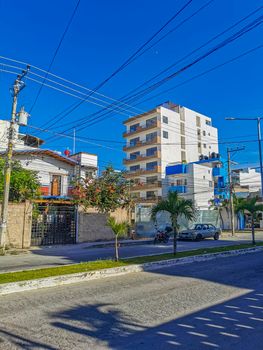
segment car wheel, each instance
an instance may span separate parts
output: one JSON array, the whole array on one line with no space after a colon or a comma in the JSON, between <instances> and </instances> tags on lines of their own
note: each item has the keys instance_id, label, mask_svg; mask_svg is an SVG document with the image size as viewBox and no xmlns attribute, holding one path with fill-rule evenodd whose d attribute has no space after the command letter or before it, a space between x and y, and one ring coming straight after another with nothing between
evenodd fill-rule
<instances>
[{"instance_id":1,"label":"car wheel","mask_svg":"<svg viewBox=\"0 0 263 350\"><path fill-rule=\"evenodd\" d=\"M218 240L219 238L219 233L217 231L214 236L214 240Z\"/></svg>"},{"instance_id":2,"label":"car wheel","mask_svg":"<svg viewBox=\"0 0 263 350\"><path fill-rule=\"evenodd\" d=\"M203 237L202 236L201 234L197 234L196 239L196 241L201 241Z\"/></svg>"}]
</instances>

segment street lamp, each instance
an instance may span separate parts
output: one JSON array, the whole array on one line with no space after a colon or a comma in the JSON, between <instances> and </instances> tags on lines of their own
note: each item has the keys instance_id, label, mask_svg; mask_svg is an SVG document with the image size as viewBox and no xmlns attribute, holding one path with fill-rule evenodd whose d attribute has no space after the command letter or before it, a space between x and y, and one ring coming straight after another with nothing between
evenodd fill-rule
<instances>
[{"instance_id":1,"label":"street lamp","mask_svg":"<svg viewBox=\"0 0 263 350\"><path fill-rule=\"evenodd\" d=\"M231 117L227 117L229 118L225 118L225 120L236 121L257 121L258 140L259 153L260 165L261 183L261 197L263 197L263 171L262 156L261 137L261 127L260 123L262 118L263 120L263 117L242 118Z\"/></svg>"}]
</instances>

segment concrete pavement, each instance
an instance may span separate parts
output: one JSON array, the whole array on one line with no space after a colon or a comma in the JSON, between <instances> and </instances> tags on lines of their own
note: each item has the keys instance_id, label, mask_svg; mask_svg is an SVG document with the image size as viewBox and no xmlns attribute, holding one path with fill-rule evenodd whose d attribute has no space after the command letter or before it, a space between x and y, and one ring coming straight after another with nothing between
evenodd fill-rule
<instances>
[{"instance_id":1,"label":"concrete pavement","mask_svg":"<svg viewBox=\"0 0 263 350\"><path fill-rule=\"evenodd\" d=\"M175 266L150 272L137 273L115 278L73 285L6 296L0 299L1 320L0 331L0 350L22 349L61 349L65 350L84 349L158 349L201 350L205 349L258 350L262 348L263 336L262 330L263 320L263 291L262 272L263 252L246 255L180 266Z\"/></svg>"},{"instance_id":2,"label":"concrete pavement","mask_svg":"<svg viewBox=\"0 0 263 350\"><path fill-rule=\"evenodd\" d=\"M24 270L34 268L50 267L87 261L93 261L99 259L114 258L114 247L94 248L90 249L90 244L78 244L76 245L53 246L47 247L40 247L32 250L26 254L0 256L0 273L2 272ZM222 238L218 241L214 241L213 239L207 239L201 242L183 241L178 241L178 251L184 251L194 249L222 246L251 242L251 235L248 233L238 234L238 237L226 237ZM131 257L145 255L158 254L170 252L172 251L172 241L168 244L160 244L156 245L150 244L131 246L121 246L120 251L120 257L126 258ZM261 232L256 234L256 239L259 241L263 241L263 232Z\"/></svg>"}]
</instances>

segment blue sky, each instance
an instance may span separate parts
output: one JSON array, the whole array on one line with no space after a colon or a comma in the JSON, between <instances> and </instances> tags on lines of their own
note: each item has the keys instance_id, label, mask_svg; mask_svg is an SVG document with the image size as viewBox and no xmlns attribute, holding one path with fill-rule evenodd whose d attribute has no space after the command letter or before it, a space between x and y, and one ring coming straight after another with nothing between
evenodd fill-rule
<instances>
[{"instance_id":1,"label":"blue sky","mask_svg":"<svg viewBox=\"0 0 263 350\"><path fill-rule=\"evenodd\" d=\"M92 89L115 70L141 45L155 32L184 4L187 0L126 0L106 0L88 1L82 0L71 26L64 40L52 67L51 72ZM241 162L257 162L257 143L240 141L256 139L256 125L251 122L228 122L223 119L228 116L242 117L263 115L263 82L262 48L234 62L137 106L142 111L152 108L164 101L170 100L212 117L214 126L218 127L221 141L236 141L229 146L246 146L245 152L236 153L235 160ZM258 0L214 0L210 5L139 58L101 88L98 92L117 99L182 57L263 4ZM17 1L0 0L0 22L1 42L0 55L30 63L43 69L47 69L76 2L72 0L35 1L31 0ZM234 57L261 44L263 35L263 24L257 28L201 62L145 97L150 97L164 90L177 85L199 73ZM45 126L52 118L77 100L60 92L44 87L30 118L30 124L36 126ZM77 137L122 141L123 121L127 116L115 114L102 122L89 127L77 133ZM101 167L110 162L117 168L122 168L122 144L99 141L91 141L97 145L77 142L77 151L85 151L98 154ZM14 79L12 75L0 72L0 118L9 119L11 99L9 89ZM82 117L91 118L90 115L102 108L93 104L85 103L52 128L56 132L65 130L64 124ZM36 96L39 86L28 79L26 89L21 93L19 105L23 104L28 111ZM167 27L165 33L209 0L193 0L183 13ZM45 147L62 151L68 147L72 149L72 141L64 137L46 142ZM50 135L46 133L37 134L46 140ZM263 14L263 9L245 23ZM224 155L226 145L221 145L221 153ZM197 57L197 53L190 59L186 63Z\"/></svg>"}]
</instances>

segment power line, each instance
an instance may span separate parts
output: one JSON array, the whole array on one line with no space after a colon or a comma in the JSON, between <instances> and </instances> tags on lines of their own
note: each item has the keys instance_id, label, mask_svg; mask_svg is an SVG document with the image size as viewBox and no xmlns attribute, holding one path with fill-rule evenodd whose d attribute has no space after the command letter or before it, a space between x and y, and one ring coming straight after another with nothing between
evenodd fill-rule
<instances>
[{"instance_id":1,"label":"power line","mask_svg":"<svg viewBox=\"0 0 263 350\"><path fill-rule=\"evenodd\" d=\"M65 37L69 29L75 15L79 6L80 2L80 0L78 0L73 11L69 20L64 31L56 49L54 53L50 63L44 79L38 91L35 99L30 109L30 112L31 114L36 104L42 90L45 82L50 70L51 70L52 66L60 48Z\"/></svg>"},{"instance_id":2,"label":"power line","mask_svg":"<svg viewBox=\"0 0 263 350\"><path fill-rule=\"evenodd\" d=\"M183 12L186 7L190 5L193 0L188 0L167 22L163 25L145 42L127 59L126 59L124 63L122 64L112 73L100 83L96 86L94 90L95 92L105 85L105 84L130 64L131 64L133 59L160 33L161 32L182 12ZM60 117L60 121L61 120L79 107L83 102L80 102L75 105L72 105L72 107L68 112L67 111L63 117Z\"/></svg>"},{"instance_id":3,"label":"power line","mask_svg":"<svg viewBox=\"0 0 263 350\"><path fill-rule=\"evenodd\" d=\"M261 20L263 16L261 16L246 26L214 47L204 54L200 56L192 62L183 67L171 75L163 79L156 85L157 83L153 84L152 86L142 90L138 93L129 97L129 99L126 99L125 102L129 101L129 103L134 100L139 99L153 90L157 88L164 83L185 71L202 60L216 51L222 48L245 34L249 31L255 28L253 25L257 26L261 24L260 19ZM86 127L94 125L98 119L102 118L106 114L110 114L107 112L102 115L103 116L98 116L81 124L83 126L77 131L83 130L85 124L90 123ZM85 117L75 121L76 122L81 121L87 117ZM107 116L106 117L98 121L105 120ZM69 131L71 128L68 129L63 131ZM95 113L98 114L99 112Z\"/></svg>"},{"instance_id":4,"label":"power line","mask_svg":"<svg viewBox=\"0 0 263 350\"><path fill-rule=\"evenodd\" d=\"M173 90L190 82L207 74L230 63L231 63L251 53L260 49L262 49L263 45L262 43L261 45L260 45L249 50L231 59L224 62L209 69L204 71L204 72L198 74L193 77L186 80L168 89L164 90L157 94L140 102L139 104L141 104L148 101L153 99L161 95Z\"/></svg>"}]
</instances>

